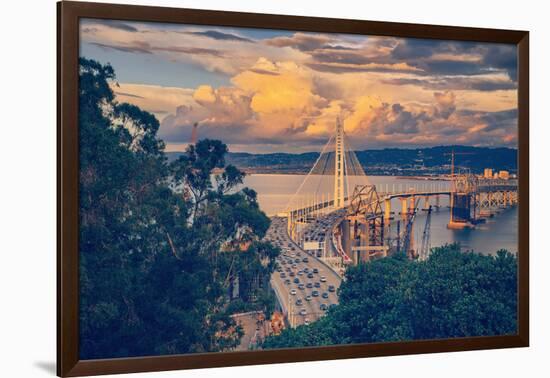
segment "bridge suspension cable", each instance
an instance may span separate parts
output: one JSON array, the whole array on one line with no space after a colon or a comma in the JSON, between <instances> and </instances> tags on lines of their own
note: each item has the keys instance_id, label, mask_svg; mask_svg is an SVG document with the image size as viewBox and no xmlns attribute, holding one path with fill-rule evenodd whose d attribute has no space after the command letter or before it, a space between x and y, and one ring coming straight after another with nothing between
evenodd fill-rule
<instances>
[{"instance_id":1,"label":"bridge suspension cable","mask_svg":"<svg viewBox=\"0 0 550 378\"><path fill-rule=\"evenodd\" d=\"M293 210L292 205L295 204L297 196L301 193L307 181L309 181L310 176L314 170L320 163L323 156L325 156L327 149L333 140L333 136L331 136L328 141L323 148L312 168L301 183L297 190L292 196L289 201L287 205L286 210L288 212ZM319 186L321 183L320 181L317 188L317 192L319 190Z\"/></svg>"},{"instance_id":2,"label":"bridge suspension cable","mask_svg":"<svg viewBox=\"0 0 550 378\"><path fill-rule=\"evenodd\" d=\"M290 199L286 207L286 213L298 212L302 209L309 214L320 211L329 211L345 207L356 185L369 185L369 181L345 133L343 124L336 120L335 134L330 137L317 158L313 166Z\"/></svg>"}]
</instances>

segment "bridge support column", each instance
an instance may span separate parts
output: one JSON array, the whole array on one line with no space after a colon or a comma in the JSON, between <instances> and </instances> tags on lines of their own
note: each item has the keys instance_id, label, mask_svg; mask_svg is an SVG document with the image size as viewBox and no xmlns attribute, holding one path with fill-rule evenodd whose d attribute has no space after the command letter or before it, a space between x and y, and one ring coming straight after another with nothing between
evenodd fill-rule
<instances>
[{"instance_id":1,"label":"bridge support column","mask_svg":"<svg viewBox=\"0 0 550 378\"><path fill-rule=\"evenodd\" d=\"M441 206L440 203L440 196L438 195L437 194L435 198L436 200L436 204L435 206L437 210L439 210Z\"/></svg>"},{"instance_id":2,"label":"bridge support column","mask_svg":"<svg viewBox=\"0 0 550 378\"><path fill-rule=\"evenodd\" d=\"M416 206L416 200L414 196L412 196L410 197L409 206L409 214L413 214L415 210Z\"/></svg>"},{"instance_id":3,"label":"bridge support column","mask_svg":"<svg viewBox=\"0 0 550 378\"><path fill-rule=\"evenodd\" d=\"M391 217L391 199L387 198L384 201L384 222L388 225Z\"/></svg>"},{"instance_id":4,"label":"bridge support column","mask_svg":"<svg viewBox=\"0 0 550 378\"><path fill-rule=\"evenodd\" d=\"M407 198L400 198L401 202L401 214L404 219L407 216L408 212L407 202Z\"/></svg>"},{"instance_id":5,"label":"bridge support column","mask_svg":"<svg viewBox=\"0 0 550 378\"><path fill-rule=\"evenodd\" d=\"M425 196L424 199L424 211L428 211L430 207L430 198L429 196Z\"/></svg>"},{"instance_id":6,"label":"bridge support column","mask_svg":"<svg viewBox=\"0 0 550 378\"><path fill-rule=\"evenodd\" d=\"M505 207L506 206L505 201L506 203L506 198L505 196L506 192L504 191L500 191L498 192L497 193L498 203L498 207L501 209Z\"/></svg>"}]
</instances>

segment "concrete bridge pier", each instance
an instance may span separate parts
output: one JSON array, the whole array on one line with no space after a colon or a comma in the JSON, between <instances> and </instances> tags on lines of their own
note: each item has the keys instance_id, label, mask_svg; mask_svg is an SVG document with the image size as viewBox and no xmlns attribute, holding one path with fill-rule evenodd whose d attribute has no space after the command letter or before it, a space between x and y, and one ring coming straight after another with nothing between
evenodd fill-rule
<instances>
[{"instance_id":1,"label":"concrete bridge pier","mask_svg":"<svg viewBox=\"0 0 550 378\"><path fill-rule=\"evenodd\" d=\"M389 225L391 217L391 200L390 198L386 198L385 200L384 198L384 222Z\"/></svg>"},{"instance_id":2,"label":"concrete bridge pier","mask_svg":"<svg viewBox=\"0 0 550 378\"><path fill-rule=\"evenodd\" d=\"M511 191L507 191L506 194L506 206L509 207L513 206L513 198L512 193Z\"/></svg>"},{"instance_id":3,"label":"concrete bridge pier","mask_svg":"<svg viewBox=\"0 0 550 378\"><path fill-rule=\"evenodd\" d=\"M510 197L511 205L513 206L517 204L518 203L517 192L512 191L511 193L510 191Z\"/></svg>"},{"instance_id":4,"label":"concrete bridge pier","mask_svg":"<svg viewBox=\"0 0 550 378\"><path fill-rule=\"evenodd\" d=\"M410 198L409 205L409 210L408 214L410 215L414 213L416 206L416 200L415 196L411 196Z\"/></svg>"},{"instance_id":5,"label":"concrete bridge pier","mask_svg":"<svg viewBox=\"0 0 550 378\"><path fill-rule=\"evenodd\" d=\"M402 197L400 198L401 202L401 214L402 218L406 218L408 214L408 209L407 198Z\"/></svg>"},{"instance_id":6,"label":"concrete bridge pier","mask_svg":"<svg viewBox=\"0 0 550 378\"><path fill-rule=\"evenodd\" d=\"M472 228L473 226L472 222L471 207L471 197L469 193L451 193L451 199L450 220L446 228L453 229L457 229Z\"/></svg>"}]
</instances>

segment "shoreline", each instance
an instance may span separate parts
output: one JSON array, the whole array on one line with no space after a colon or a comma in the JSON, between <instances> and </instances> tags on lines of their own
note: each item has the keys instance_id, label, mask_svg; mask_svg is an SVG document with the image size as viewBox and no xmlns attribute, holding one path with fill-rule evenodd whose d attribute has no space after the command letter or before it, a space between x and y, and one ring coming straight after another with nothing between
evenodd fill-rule
<instances>
[{"instance_id":1,"label":"shoreline","mask_svg":"<svg viewBox=\"0 0 550 378\"><path fill-rule=\"evenodd\" d=\"M414 175L410 176L404 175L396 175L374 174L367 174L366 177L390 177L398 179L414 180L423 181L450 181L450 177L446 176L438 176L428 175L430 176ZM244 170L243 172L248 176L305 176L309 173L299 172L294 172L290 173L286 172L266 172L248 171Z\"/></svg>"}]
</instances>

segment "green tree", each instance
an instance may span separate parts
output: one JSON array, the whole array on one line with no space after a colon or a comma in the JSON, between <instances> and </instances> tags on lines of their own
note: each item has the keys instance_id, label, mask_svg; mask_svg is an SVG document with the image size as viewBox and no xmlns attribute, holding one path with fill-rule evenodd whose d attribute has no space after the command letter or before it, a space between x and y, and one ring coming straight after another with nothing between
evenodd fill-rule
<instances>
[{"instance_id":1,"label":"green tree","mask_svg":"<svg viewBox=\"0 0 550 378\"><path fill-rule=\"evenodd\" d=\"M459 245L449 245L439 248L434 248L429 259L423 262L411 261L401 254L349 268L339 291L339 304L328 311L327 315L311 325L283 331L281 335L268 338L264 344L265 348L377 342L515 334L517 324L517 261L515 256L505 251L500 251L494 256L487 256L475 253L461 253Z\"/></svg>"},{"instance_id":2,"label":"green tree","mask_svg":"<svg viewBox=\"0 0 550 378\"><path fill-rule=\"evenodd\" d=\"M80 168L80 357L84 359L217 351L228 350L238 345L242 331L231 318L230 285L238 277L243 277L243 282L259 282L255 285L243 286L242 297L253 306L267 308L269 304L253 301L268 294L264 284L273 270L277 250L259 241L269 226L269 220L259 209L255 193L248 189L237 190L245 175L234 167L225 164L226 147L221 141L203 140L188 148L183 156L169 165L164 153L164 144L157 136L159 122L154 116L133 105L116 102L111 87L116 84L113 67L82 58L80 62L79 98Z\"/></svg>"}]
</instances>

